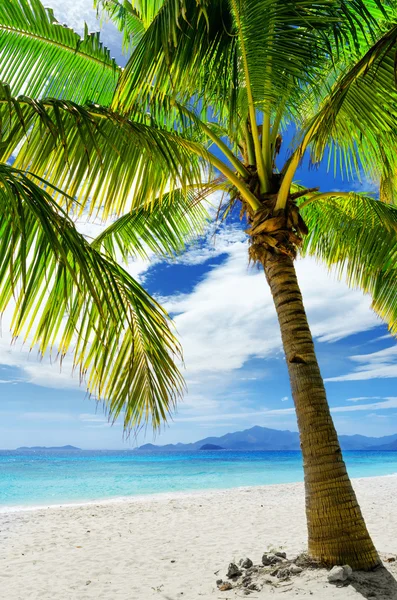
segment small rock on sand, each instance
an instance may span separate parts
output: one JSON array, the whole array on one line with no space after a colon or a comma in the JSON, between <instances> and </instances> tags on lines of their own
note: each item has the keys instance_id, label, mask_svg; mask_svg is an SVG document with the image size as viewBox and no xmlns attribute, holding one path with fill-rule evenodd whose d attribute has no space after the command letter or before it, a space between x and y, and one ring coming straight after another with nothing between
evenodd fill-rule
<instances>
[{"instance_id":1,"label":"small rock on sand","mask_svg":"<svg viewBox=\"0 0 397 600\"><path fill-rule=\"evenodd\" d=\"M253 565L253 563L251 559L247 557L243 559L241 559L240 564L241 567L245 569L248 569L252 567Z\"/></svg>"},{"instance_id":2,"label":"small rock on sand","mask_svg":"<svg viewBox=\"0 0 397 600\"><path fill-rule=\"evenodd\" d=\"M299 574L304 570L300 567L294 564L291 564L289 567L290 573L294 575Z\"/></svg>"},{"instance_id":3,"label":"small rock on sand","mask_svg":"<svg viewBox=\"0 0 397 600\"><path fill-rule=\"evenodd\" d=\"M262 564L265 566L273 565L275 564L280 563L284 560L282 558L276 555L271 553L269 554L265 553L262 557Z\"/></svg>"},{"instance_id":4,"label":"small rock on sand","mask_svg":"<svg viewBox=\"0 0 397 600\"><path fill-rule=\"evenodd\" d=\"M248 588L249 590L254 591L259 591L260 589L258 585L254 583L253 583L248 586Z\"/></svg>"},{"instance_id":5,"label":"small rock on sand","mask_svg":"<svg viewBox=\"0 0 397 600\"><path fill-rule=\"evenodd\" d=\"M290 576L290 572L289 568L282 568L284 569L279 569L277 573L277 578L282 579L286 579Z\"/></svg>"},{"instance_id":6,"label":"small rock on sand","mask_svg":"<svg viewBox=\"0 0 397 600\"><path fill-rule=\"evenodd\" d=\"M248 577L244 577L243 581L242 579L242 584L244 587L248 587L251 583L252 581L250 576L246 576Z\"/></svg>"},{"instance_id":7,"label":"small rock on sand","mask_svg":"<svg viewBox=\"0 0 397 600\"><path fill-rule=\"evenodd\" d=\"M222 583L219 587L219 590L222 591L227 591L233 589L233 586L228 582L224 582L226 583Z\"/></svg>"},{"instance_id":8,"label":"small rock on sand","mask_svg":"<svg viewBox=\"0 0 397 600\"><path fill-rule=\"evenodd\" d=\"M348 564L343 566L334 566L328 574L328 581L332 583L343 582L350 578L352 574L352 569Z\"/></svg>"},{"instance_id":9,"label":"small rock on sand","mask_svg":"<svg viewBox=\"0 0 397 600\"><path fill-rule=\"evenodd\" d=\"M240 576L242 573L238 566L234 563L230 563L228 568L227 575L228 578L234 578Z\"/></svg>"},{"instance_id":10,"label":"small rock on sand","mask_svg":"<svg viewBox=\"0 0 397 600\"><path fill-rule=\"evenodd\" d=\"M343 568L345 573L347 577L347 578L351 578L353 572L352 568L348 565L343 565Z\"/></svg>"},{"instance_id":11,"label":"small rock on sand","mask_svg":"<svg viewBox=\"0 0 397 600\"><path fill-rule=\"evenodd\" d=\"M247 570L247 574L257 573L259 570L260 569L256 566L253 566L248 569Z\"/></svg>"}]
</instances>

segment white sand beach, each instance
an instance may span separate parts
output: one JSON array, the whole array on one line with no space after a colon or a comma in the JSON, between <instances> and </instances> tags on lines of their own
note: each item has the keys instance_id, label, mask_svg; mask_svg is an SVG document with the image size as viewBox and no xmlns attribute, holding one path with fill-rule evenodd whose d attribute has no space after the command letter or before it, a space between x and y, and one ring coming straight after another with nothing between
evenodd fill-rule
<instances>
[{"instance_id":1,"label":"white sand beach","mask_svg":"<svg viewBox=\"0 0 397 600\"><path fill-rule=\"evenodd\" d=\"M181 600L232 599L245 596L243 590L219 591L215 580L225 577L228 564L248 555L258 565L264 552L272 548L285 551L289 557L305 550L306 537L303 484L291 484L146 498L121 501L8 512L0 514L0 599L5 600L153 600ZM339 588L327 582L325 570L309 570L276 585L266 584L261 591L252 592L248 597L265 599L277 596L286 600L312 597L321 600L373 598L378 600L397 599L397 562L386 562L388 571L356 576L348 586ZM397 475L354 480L354 484L370 531L383 559L397 556Z\"/></svg>"}]
</instances>

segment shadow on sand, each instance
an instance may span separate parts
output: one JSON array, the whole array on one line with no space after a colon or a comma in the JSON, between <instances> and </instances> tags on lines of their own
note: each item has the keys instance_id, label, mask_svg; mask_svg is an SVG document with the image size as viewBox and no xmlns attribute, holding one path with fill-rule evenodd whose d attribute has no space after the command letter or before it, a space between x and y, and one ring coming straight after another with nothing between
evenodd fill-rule
<instances>
[{"instance_id":1,"label":"shadow on sand","mask_svg":"<svg viewBox=\"0 0 397 600\"><path fill-rule=\"evenodd\" d=\"M355 572L350 582L351 586L366 599L373 600L397 600L397 582L394 576L385 567L381 567L371 572Z\"/></svg>"}]
</instances>

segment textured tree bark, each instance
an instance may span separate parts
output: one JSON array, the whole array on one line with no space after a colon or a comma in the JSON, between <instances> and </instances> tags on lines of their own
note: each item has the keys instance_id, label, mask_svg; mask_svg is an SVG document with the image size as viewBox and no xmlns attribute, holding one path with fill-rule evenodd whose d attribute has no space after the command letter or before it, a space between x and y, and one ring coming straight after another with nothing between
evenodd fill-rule
<instances>
[{"instance_id":1,"label":"textured tree bark","mask_svg":"<svg viewBox=\"0 0 397 600\"><path fill-rule=\"evenodd\" d=\"M315 353L313 341L305 312L293 262L289 256L267 252L263 262L264 269L272 293L278 316L297 416L303 456L309 545L310 556L331 566L349 564L352 568L367 570L373 569L381 563L367 529L346 469L328 404L324 385Z\"/></svg>"}]
</instances>

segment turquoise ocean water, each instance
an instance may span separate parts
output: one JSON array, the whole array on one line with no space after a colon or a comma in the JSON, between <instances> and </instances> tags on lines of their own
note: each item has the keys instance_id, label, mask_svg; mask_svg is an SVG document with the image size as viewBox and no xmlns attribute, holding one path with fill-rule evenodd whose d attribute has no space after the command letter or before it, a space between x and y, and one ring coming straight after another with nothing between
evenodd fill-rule
<instances>
[{"instance_id":1,"label":"turquoise ocean water","mask_svg":"<svg viewBox=\"0 0 397 600\"><path fill-rule=\"evenodd\" d=\"M148 453L128 451L0 451L0 507L14 506L51 505L64 503L83 502L157 493L230 488L242 486L253 486L301 481L303 476L300 452L261 452L207 451L183 453ZM397 453L363 452L344 452L350 477L361 477L397 474Z\"/></svg>"}]
</instances>

